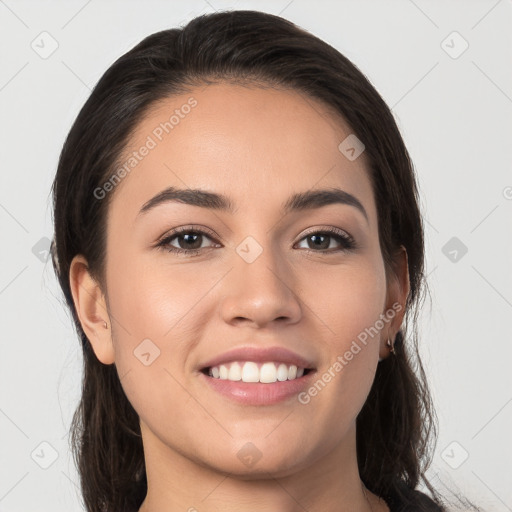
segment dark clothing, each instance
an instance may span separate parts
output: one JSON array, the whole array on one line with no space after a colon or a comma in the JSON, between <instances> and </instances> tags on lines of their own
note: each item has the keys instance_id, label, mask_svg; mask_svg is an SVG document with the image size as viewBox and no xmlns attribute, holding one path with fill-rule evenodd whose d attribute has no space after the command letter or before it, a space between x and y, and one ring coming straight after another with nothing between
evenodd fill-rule
<instances>
[{"instance_id":1,"label":"dark clothing","mask_svg":"<svg viewBox=\"0 0 512 512\"><path fill-rule=\"evenodd\" d=\"M445 509L441 506L435 503L430 497L418 490L412 490L405 487L401 487L402 493L405 497L401 496L395 491L388 493L388 495L382 497L387 504L391 512L445 512Z\"/></svg>"}]
</instances>

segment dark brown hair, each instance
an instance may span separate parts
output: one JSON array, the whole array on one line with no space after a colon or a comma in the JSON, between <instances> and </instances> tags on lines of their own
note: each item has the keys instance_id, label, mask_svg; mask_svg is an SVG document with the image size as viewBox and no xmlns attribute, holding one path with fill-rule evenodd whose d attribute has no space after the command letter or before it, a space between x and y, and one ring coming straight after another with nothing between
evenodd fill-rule
<instances>
[{"instance_id":1,"label":"dark brown hair","mask_svg":"<svg viewBox=\"0 0 512 512\"><path fill-rule=\"evenodd\" d=\"M69 284L70 263L75 255L82 254L87 259L90 271L106 294L104 275L107 209L114 191L99 201L93 192L110 178L137 125L156 102L199 86L220 81L242 84L256 84L299 91L323 103L340 115L364 144L378 215L380 244L387 272L393 272L393 256L402 244L408 253L410 288L405 322L395 339L396 355L379 363L371 391L357 419L357 454L361 479L372 492L383 497L394 495L414 506L414 510L440 510L440 498L425 477L436 433L436 421L422 365L418 355L416 325L419 304L424 296L424 237L413 166L390 109L360 70L333 47L283 18L258 11L226 11L197 17L182 28L169 29L150 35L121 57L104 73L76 118L62 149L53 186L54 239L52 243L53 265L80 337L84 358L84 369L81 400L73 418L71 444L80 477L83 497L87 512L137 511L148 491L138 416L125 395L115 365L104 365L96 357L77 317ZM414 491L422 479L435 500L427 503Z\"/></svg>"}]
</instances>

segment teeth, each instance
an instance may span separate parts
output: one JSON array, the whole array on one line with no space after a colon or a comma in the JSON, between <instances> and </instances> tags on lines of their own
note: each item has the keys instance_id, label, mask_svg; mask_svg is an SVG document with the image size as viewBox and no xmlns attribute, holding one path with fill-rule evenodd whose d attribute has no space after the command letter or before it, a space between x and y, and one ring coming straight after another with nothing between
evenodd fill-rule
<instances>
[{"instance_id":1,"label":"teeth","mask_svg":"<svg viewBox=\"0 0 512 512\"><path fill-rule=\"evenodd\" d=\"M241 378L243 382L259 382L259 370L257 364L252 362L247 362L243 365Z\"/></svg>"},{"instance_id":2,"label":"teeth","mask_svg":"<svg viewBox=\"0 0 512 512\"><path fill-rule=\"evenodd\" d=\"M229 370L228 377L229 380L234 381L238 381L242 379L242 370L241 366L237 363L236 362L231 365L231 366Z\"/></svg>"},{"instance_id":3,"label":"teeth","mask_svg":"<svg viewBox=\"0 0 512 512\"><path fill-rule=\"evenodd\" d=\"M250 361L244 362L234 362L212 367L208 370L211 377L223 380L240 381L251 383L272 383L279 381L293 380L304 376L304 369L295 365L287 365L283 363L266 362L258 364Z\"/></svg>"},{"instance_id":4,"label":"teeth","mask_svg":"<svg viewBox=\"0 0 512 512\"><path fill-rule=\"evenodd\" d=\"M220 379L225 380L228 378L228 369L225 365L221 365L219 368Z\"/></svg>"},{"instance_id":5,"label":"teeth","mask_svg":"<svg viewBox=\"0 0 512 512\"><path fill-rule=\"evenodd\" d=\"M271 383L276 382L277 378L277 369L274 363L269 362L263 364L260 370L260 374L259 378L260 382L265 383Z\"/></svg>"},{"instance_id":6,"label":"teeth","mask_svg":"<svg viewBox=\"0 0 512 512\"><path fill-rule=\"evenodd\" d=\"M288 379L288 366L282 363L278 366L277 373L277 380L282 381L284 381Z\"/></svg>"}]
</instances>

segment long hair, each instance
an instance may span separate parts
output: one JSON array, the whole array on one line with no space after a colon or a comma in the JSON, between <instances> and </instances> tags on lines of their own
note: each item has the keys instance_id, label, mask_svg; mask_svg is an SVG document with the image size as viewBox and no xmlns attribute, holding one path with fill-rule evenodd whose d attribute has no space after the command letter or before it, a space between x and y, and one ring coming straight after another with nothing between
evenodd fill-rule
<instances>
[{"instance_id":1,"label":"long hair","mask_svg":"<svg viewBox=\"0 0 512 512\"><path fill-rule=\"evenodd\" d=\"M425 292L423 227L413 166L391 111L363 73L341 53L328 44L283 18L262 12L238 10L198 16L183 27L161 31L147 37L117 60L103 75L80 111L63 146L52 188L53 196L54 238L51 250L53 265L81 341L84 363L81 399L73 417L71 428L71 449L80 475L83 498L87 512L137 511L148 492L139 417L125 395L115 365L103 365L96 357L77 317L69 284L70 263L75 255L84 254L91 272L105 291L106 213L113 193L99 201L93 192L111 177L134 130L150 108L160 101L199 86L220 81L296 90L320 101L343 118L364 145L378 216L379 241L387 272L393 272L393 256L402 244L407 251L410 291L407 301L405 322L395 339L396 354L379 363L371 390L356 422L357 455L360 477L369 490L380 496L396 495L416 506L415 510L426 510L412 491L423 481L438 504L441 499L425 477L436 435L436 419L423 368L418 353L416 325L417 313Z\"/></svg>"}]
</instances>

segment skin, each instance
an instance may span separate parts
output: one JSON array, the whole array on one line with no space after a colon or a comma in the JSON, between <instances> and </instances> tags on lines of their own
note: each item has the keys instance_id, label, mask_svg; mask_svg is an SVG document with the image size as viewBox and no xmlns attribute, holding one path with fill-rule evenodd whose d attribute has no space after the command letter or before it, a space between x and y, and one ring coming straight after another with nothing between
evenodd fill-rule
<instances>
[{"instance_id":1,"label":"skin","mask_svg":"<svg viewBox=\"0 0 512 512\"><path fill-rule=\"evenodd\" d=\"M140 417L149 490L141 512L212 511L387 511L387 504L368 491L366 499L356 461L355 420L368 395L380 357L390 356L385 341L399 330L409 289L406 250L397 253L395 273L386 272L379 244L376 206L364 154L350 162L337 147L351 132L346 123L320 103L297 92L217 83L163 101L140 122L126 152L140 148L157 125L193 96L199 102L114 190L107 221L106 294L89 273L84 256L74 258L69 274L73 295L82 326L102 364L116 364L125 393ZM269 406L239 405L213 391L199 377L198 364L242 344L257 346L282 345L315 362L319 376L328 369L361 333L397 302L403 307L307 405L294 398ZM228 195L237 207L233 214L170 201L138 217L139 209L152 197L168 186L200 188ZM280 206L292 193L337 186L359 198L369 218L351 205L335 204L282 216ZM203 236L196 246L180 237L173 239L173 247L202 247L200 256L186 257L153 247L175 227L192 225L210 228L216 237ZM340 228L355 238L356 249L332 252L344 247L336 238L316 249L304 232L328 227ZM147 367L134 356L133 351L147 337L160 349L160 355ZM248 264L235 250L248 235L254 238L264 250L254 262ZM262 453L259 462L248 468L236 454L249 441Z\"/></svg>"}]
</instances>

